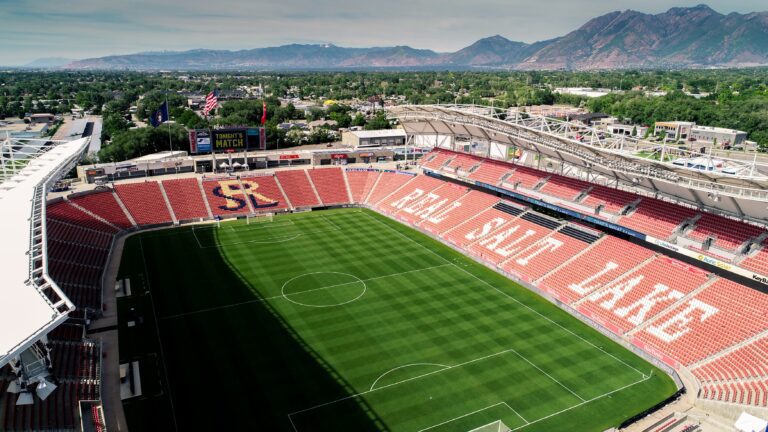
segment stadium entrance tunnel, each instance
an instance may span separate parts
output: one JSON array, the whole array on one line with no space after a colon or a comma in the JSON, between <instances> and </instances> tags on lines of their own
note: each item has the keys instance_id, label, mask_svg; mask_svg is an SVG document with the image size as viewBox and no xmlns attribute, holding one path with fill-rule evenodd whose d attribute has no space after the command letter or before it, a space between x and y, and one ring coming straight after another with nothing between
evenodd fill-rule
<instances>
[{"instance_id":1,"label":"stadium entrance tunnel","mask_svg":"<svg viewBox=\"0 0 768 432\"><path fill-rule=\"evenodd\" d=\"M327 429L328 425L306 423L311 417L292 419L289 414L331 399L347 399L354 393L353 387L303 339L235 268L222 248L199 248L189 227L141 233L127 239L118 279L129 278L136 282L133 296L120 299L120 363L139 359L142 363L143 386L158 389L140 398L125 400L129 430L237 430L294 431ZM349 301L364 292L364 283L352 275L323 273L298 278L285 289L292 300L321 305ZM340 430L371 431L388 430L387 426L363 398L353 398L344 407L343 418L335 417L333 421ZM346 283L333 289L332 297L297 293L309 286L324 287ZM215 242L216 230L201 230L197 235L210 235ZM191 262L206 264L192 266Z\"/></svg>"},{"instance_id":2,"label":"stadium entrance tunnel","mask_svg":"<svg viewBox=\"0 0 768 432\"><path fill-rule=\"evenodd\" d=\"M342 306L359 299L364 295L367 289L366 282L351 274L336 272L315 272L293 277L283 284L281 291L282 296L290 302L300 306L321 308L328 307Z\"/></svg>"}]
</instances>

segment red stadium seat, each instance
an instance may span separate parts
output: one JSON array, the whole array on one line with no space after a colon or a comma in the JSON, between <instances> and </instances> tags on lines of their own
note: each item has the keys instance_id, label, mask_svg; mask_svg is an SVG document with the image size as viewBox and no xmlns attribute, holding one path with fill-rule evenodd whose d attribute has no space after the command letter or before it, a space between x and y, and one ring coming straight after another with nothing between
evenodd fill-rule
<instances>
[{"instance_id":1,"label":"red stadium seat","mask_svg":"<svg viewBox=\"0 0 768 432\"><path fill-rule=\"evenodd\" d=\"M201 192L197 178L186 178L184 179L163 180L162 184L177 220L182 221L208 217L208 212L205 205L204 198Z\"/></svg>"},{"instance_id":2,"label":"red stadium seat","mask_svg":"<svg viewBox=\"0 0 768 432\"><path fill-rule=\"evenodd\" d=\"M321 204L318 200L314 190L307 175L306 170L299 170L277 171L276 176L278 181L291 204L294 208L320 206Z\"/></svg>"},{"instance_id":3,"label":"red stadium seat","mask_svg":"<svg viewBox=\"0 0 768 432\"><path fill-rule=\"evenodd\" d=\"M154 181L147 181L145 182L119 184L115 185L115 189L120 199L131 214L138 225L153 225L173 222L158 183Z\"/></svg>"},{"instance_id":4,"label":"red stadium seat","mask_svg":"<svg viewBox=\"0 0 768 432\"><path fill-rule=\"evenodd\" d=\"M315 169L307 170L323 204L326 205L333 205L346 204L350 203L349 195L344 177L344 174L340 168L319 168Z\"/></svg>"}]
</instances>

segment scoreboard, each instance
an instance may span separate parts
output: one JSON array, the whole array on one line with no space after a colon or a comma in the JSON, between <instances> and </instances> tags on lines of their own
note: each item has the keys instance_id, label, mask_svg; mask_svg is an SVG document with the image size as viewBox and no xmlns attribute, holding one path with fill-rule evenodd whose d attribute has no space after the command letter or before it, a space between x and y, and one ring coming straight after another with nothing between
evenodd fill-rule
<instances>
[{"instance_id":1,"label":"scoreboard","mask_svg":"<svg viewBox=\"0 0 768 432\"><path fill-rule=\"evenodd\" d=\"M266 150L266 145L265 132L264 128L226 128L224 129L202 129L189 131L190 153L194 154L217 153L227 153L240 152L249 150Z\"/></svg>"},{"instance_id":2,"label":"scoreboard","mask_svg":"<svg viewBox=\"0 0 768 432\"><path fill-rule=\"evenodd\" d=\"M214 152L234 152L243 151L248 149L246 131L245 129L220 129L211 131L211 143Z\"/></svg>"}]
</instances>

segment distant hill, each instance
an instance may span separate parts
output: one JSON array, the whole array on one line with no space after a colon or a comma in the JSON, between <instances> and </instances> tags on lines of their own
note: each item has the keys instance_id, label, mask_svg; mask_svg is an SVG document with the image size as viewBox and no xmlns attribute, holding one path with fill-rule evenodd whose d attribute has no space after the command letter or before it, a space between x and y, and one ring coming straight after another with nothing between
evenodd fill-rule
<instances>
[{"instance_id":1,"label":"distant hill","mask_svg":"<svg viewBox=\"0 0 768 432\"><path fill-rule=\"evenodd\" d=\"M442 53L403 46L367 48L348 48L325 44L303 45L297 44L237 51L215 50L194 50L179 52L158 52L113 56L73 61L65 66L71 69L163 69L186 70L215 69L246 70L295 69L299 70L369 68L396 68L417 69L430 68L565 69L581 70L631 68L738 66L768 65L768 12L723 15L704 5L687 8L673 8L661 14L647 14L630 10L613 12L593 19L577 29L561 37L531 44L509 40L498 35L482 39L456 52Z\"/></svg>"},{"instance_id":2,"label":"distant hill","mask_svg":"<svg viewBox=\"0 0 768 432\"><path fill-rule=\"evenodd\" d=\"M74 60L65 58L58 57L50 57L44 58L37 59L23 66L29 68L59 68L67 65Z\"/></svg>"}]
</instances>

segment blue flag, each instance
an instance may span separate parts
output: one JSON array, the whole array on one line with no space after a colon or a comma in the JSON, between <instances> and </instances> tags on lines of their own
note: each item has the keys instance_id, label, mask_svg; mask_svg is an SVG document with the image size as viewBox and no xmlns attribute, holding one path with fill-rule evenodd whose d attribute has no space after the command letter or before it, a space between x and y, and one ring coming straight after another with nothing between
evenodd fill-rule
<instances>
[{"instance_id":1,"label":"blue flag","mask_svg":"<svg viewBox=\"0 0 768 432\"><path fill-rule=\"evenodd\" d=\"M153 127L157 127L169 119L169 114L167 102L164 102L158 110L154 111L150 117L150 123Z\"/></svg>"}]
</instances>

